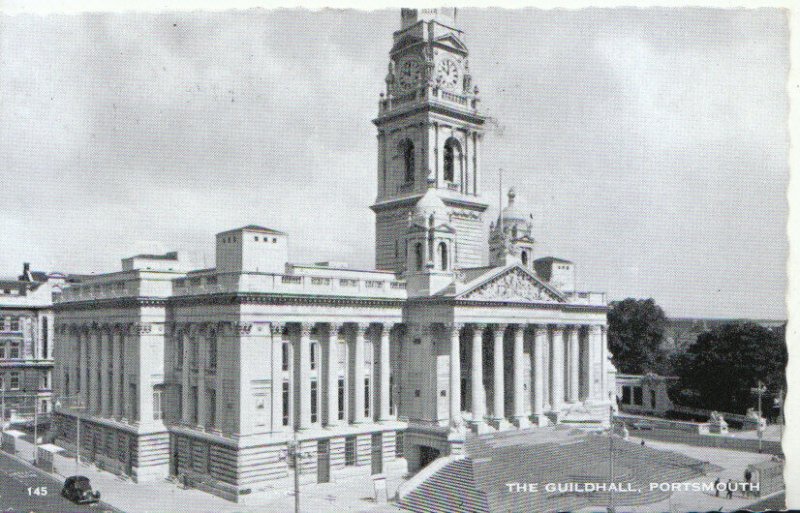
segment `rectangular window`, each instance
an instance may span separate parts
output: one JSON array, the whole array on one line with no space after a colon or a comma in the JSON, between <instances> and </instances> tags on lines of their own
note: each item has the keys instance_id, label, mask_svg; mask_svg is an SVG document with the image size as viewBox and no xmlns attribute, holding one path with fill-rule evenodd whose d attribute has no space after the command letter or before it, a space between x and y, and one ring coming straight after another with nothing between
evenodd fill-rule
<instances>
[{"instance_id":1,"label":"rectangular window","mask_svg":"<svg viewBox=\"0 0 800 513\"><path fill-rule=\"evenodd\" d=\"M216 423L216 389L209 388L206 392L207 402L207 428L214 428Z\"/></svg>"},{"instance_id":2,"label":"rectangular window","mask_svg":"<svg viewBox=\"0 0 800 513\"><path fill-rule=\"evenodd\" d=\"M17 342L11 342L10 346L9 357L9 358L14 359L19 359L20 357L20 344Z\"/></svg>"},{"instance_id":3,"label":"rectangular window","mask_svg":"<svg viewBox=\"0 0 800 513\"><path fill-rule=\"evenodd\" d=\"M64 381L63 379L64 387L64 395L70 395L70 390L69 371L65 369L64 374ZM2 389L2 386L0 386L0 389Z\"/></svg>"},{"instance_id":4,"label":"rectangular window","mask_svg":"<svg viewBox=\"0 0 800 513\"><path fill-rule=\"evenodd\" d=\"M0 317L0 331L5 331L6 327L6 322L5 317Z\"/></svg>"},{"instance_id":5,"label":"rectangular window","mask_svg":"<svg viewBox=\"0 0 800 513\"><path fill-rule=\"evenodd\" d=\"M162 407L162 392L159 388L153 391L153 420L160 420L163 418Z\"/></svg>"},{"instance_id":6,"label":"rectangular window","mask_svg":"<svg viewBox=\"0 0 800 513\"><path fill-rule=\"evenodd\" d=\"M0 359L4 359L7 358L6 345L6 343L4 342L0 342Z\"/></svg>"},{"instance_id":7,"label":"rectangular window","mask_svg":"<svg viewBox=\"0 0 800 513\"><path fill-rule=\"evenodd\" d=\"M139 411L138 408L138 392L136 384L131 383L129 387L130 404L131 420L137 420Z\"/></svg>"},{"instance_id":8,"label":"rectangular window","mask_svg":"<svg viewBox=\"0 0 800 513\"><path fill-rule=\"evenodd\" d=\"M198 386L192 386L190 392L190 405L191 411L190 420L193 425L197 425L199 420L198 415L199 415L198 392Z\"/></svg>"},{"instance_id":9,"label":"rectangular window","mask_svg":"<svg viewBox=\"0 0 800 513\"><path fill-rule=\"evenodd\" d=\"M311 423L315 423L318 422L318 400L317 402L318 394L318 383L316 380L311 382L310 390L311 398L310 396L311 418Z\"/></svg>"},{"instance_id":10,"label":"rectangular window","mask_svg":"<svg viewBox=\"0 0 800 513\"><path fill-rule=\"evenodd\" d=\"M355 436L347 436L345 439L345 466L352 466L356 465L356 440L357 440Z\"/></svg>"},{"instance_id":11,"label":"rectangular window","mask_svg":"<svg viewBox=\"0 0 800 513\"><path fill-rule=\"evenodd\" d=\"M183 406L184 408L183 399L183 386L179 383L176 387L176 392L177 396L176 400L177 408L177 415L179 420L183 420Z\"/></svg>"},{"instance_id":12,"label":"rectangular window","mask_svg":"<svg viewBox=\"0 0 800 513\"><path fill-rule=\"evenodd\" d=\"M190 338L189 340L191 352L191 360L190 364L192 370L198 370L199 362L199 344L196 338Z\"/></svg>"},{"instance_id":13,"label":"rectangular window","mask_svg":"<svg viewBox=\"0 0 800 513\"><path fill-rule=\"evenodd\" d=\"M283 417L282 422L283 426L289 426L289 404L290 400L289 393L289 383L286 381L284 381L282 387L282 415Z\"/></svg>"},{"instance_id":14,"label":"rectangular window","mask_svg":"<svg viewBox=\"0 0 800 513\"><path fill-rule=\"evenodd\" d=\"M216 372L217 362L217 340L216 335L213 335L208 338L208 369L212 372Z\"/></svg>"},{"instance_id":15,"label":"rectangular window","mask_svg":"<svg viewBox=\"0 0 800 513\"><path fill-rule=\"evenodd\" d=\"M176 368L180 370L183 366L184 360L184 346L183 333L177 335L176 342Z\"/></svg>"},{"instance_id":16,"label":"rectangular window","mask_svg":"<svg viewBox=\"0 0 800 513\"><path fill-rule=\"evenodd\" d=\"M42 321L42 353L41 358L45 359L49 359L49 339L48 318L43 316Z\"/></svg>"},{"instance_id":17,"label":"rectangular window","mask_svg":"<svg viewBox=\"0 0 800 513\"><path fill-rule=\"evenodd\" d=\"M311 371L316 369L317 359L317 344L315 343L311 343L310 346L310 367Z\"/></svg>"},{"instance_id":18,"label":"rectangular window","mask_svg":"<svg viewBox=\"0 0 800 513\"><path fill-rule=\"evenodd\" d=\"M345 416L345 380L342 378L338 378L338 420L344 420Z\"/></svg>"},{"instance_id":19,"label":"rectangular window","mask_svg":"<svg viewBox=\"0 0 800 513\"><path fill-rule=\"evenodd\" d=\"M654 409L656 408L656 391L654 390L650 390L650 396L651 408Z\"/></svg>"},{"instance_id":20,"label":"rectangular window","mask_svg":"<svg viewBox=\"0 0 800 513\"><path fill-rule=\"evenodd\" d=\"M394 406L394 395L395 391L394 382L394 376L390 375L389 380L389 415L395 415Z\"/></svg>"},{"instance_id":21,"label":"rectangular window","mask_svg":"<svg viewBox=\"0 0 800 513\"><path fill-rule=\"evenodd\" d=\"M400 458L404 457L404 432L397 431L396 436L396 457Z\"/></svg>"},{"instance_id":22,"label":"rectangular window","mask_svg":"<svg viewBox=\"0 0 800 513\"><path fill-rule=\"evenodd\" d=\"M288 371L289 367L289 345L287 341L282 344L282 371Z\"/></svg>"},{"instance_id":23,"label":"rectangular window","mask_svg":"<svg viewBox=\"0 0 800 513\"><path fill-rule=\"evenodd\" d=\"M11 390L18 390L20 387L20 377L18 372L11 372L9 376L9 386Z\"/></svg>"},{"instance_id":24,"label":"rectangular window","mask_svg":"<svg viewBox=\"0 0 800 513\"><path fill-rule=\"evenodd\" d=\"M19 331L20 329L20 318L18 317L11 317L10 320L10 331Z\"/></svg>"},{"instance_id":25,"label":"rectangular window","mask_svg":"<svg viewBox=\"0 0 800 513\"><path fill-rule=\"evenodd\" d=\"M629 386L623 386L622 389L622 403L625 404L631 404L631 387Z\"/></svg>"},{"instance_id":26,"label":"rectangular window","mask_svg":"<svg viewBox=\"0 0 800 513\"><path fill-rule=\"evenodd\" d=\"M642 387L634 387L634 403L639 406L643 405L643 394Z\"/></svg>"},{"instance_id":27,"label":"rectangular window","mask_svg":"<svg viewBox=\"0 0 800 513\"><path fill-rule=\"evenodd\" d=\"M365 377L364 382L364 413L365 417L370 417L370 406L371 402L370 391L370 379Z\"/></svg>"}]
</instances>

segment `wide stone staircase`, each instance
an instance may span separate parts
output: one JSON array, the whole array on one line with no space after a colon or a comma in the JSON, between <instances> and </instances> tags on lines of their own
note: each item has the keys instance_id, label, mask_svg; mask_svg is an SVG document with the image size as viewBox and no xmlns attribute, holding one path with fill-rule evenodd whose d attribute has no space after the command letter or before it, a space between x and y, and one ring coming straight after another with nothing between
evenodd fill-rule
<instances>
[{"instance_id":1,"label":"wide stone staircase","mask_svg":"<svg viewBox=\"0 0 800 513\"><path fill-rule=\"evenodd\" d=\"M583 430L558 427L553 428L495 433L468 437L465 447L467 457L444 466L398 503L401 507L414 512L528 512L573 511L591 506L603 509L609 504L609 491L599 491L588 493L571 490L546 490L546 484L621 483L623 487L630 487L634 492L614 492L614 502L617 507L650 504L666 499L670 493L650 489L649 483L681 482L721 469L682 454L654 449L615 437L613 441L614 468L613 479L610 473L611 446L607 435L587 434ZM510 491L507 483L537 483L537 491Z\"/></svg>"},{"instance_id":2,"label":"wide stone staircase","mask_svg":"<svg viewBox=\"0 0 800 513\"><path fill-rule=\"evenodd\" d=\"M449 463L433 474L414 490L398 501L399 507L418 513L438 513L442 512L463 513L489 513L485 494L478 489L474 479L471 459L467 457Z\"/></svg>"}]
</instances>

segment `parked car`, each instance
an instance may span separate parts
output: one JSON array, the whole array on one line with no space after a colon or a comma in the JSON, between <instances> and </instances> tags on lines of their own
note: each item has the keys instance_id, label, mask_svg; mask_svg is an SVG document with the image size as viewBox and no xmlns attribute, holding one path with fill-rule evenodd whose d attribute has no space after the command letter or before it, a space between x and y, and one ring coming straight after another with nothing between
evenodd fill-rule
<instances>
[{"instance_id":1,"label":"parked car","mask_svg":"<svg viewBox=\"0 0 800 513\"><path fill-rule=\"evenodd\" d=\"M630 424L630 425L633 430L653 430L655 426L651 422L645 421L635 421Z\"/></svg>"},{"instance_id":2,"label":"parked car","mask_svg":"<svg viewBox=\"0 0 800 513\"><path fill-rule=\"evenodd\" d=\"M71 476L66 479L62 488L61 495L65 498L76 503L81 504L94 503L99 501L101 492L92 490L89 478L82 476Z\"/></svg>"}]
</instances>

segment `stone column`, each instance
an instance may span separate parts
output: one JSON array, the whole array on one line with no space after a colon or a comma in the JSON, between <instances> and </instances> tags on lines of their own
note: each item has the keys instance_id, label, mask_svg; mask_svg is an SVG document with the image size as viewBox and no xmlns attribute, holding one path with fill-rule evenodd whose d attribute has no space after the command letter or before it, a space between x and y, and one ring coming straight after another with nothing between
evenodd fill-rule
<instances>
[{"instance_id":1,"label":"stone column","mask_svg":"<svg viewBox=\"0 0 800 513\"><path fill-rule=\"evenodd\" d=\"M569 327L569 337L568 341L569 345L569 388L568 399L570 403L577 403L579 400L579 383L580 361L579 326L575 325Z\"/></svg>"},{"instance_id":2,"label":"stone column","mask_svg":"<svg viewBox=\"0 0 800 513\"><path fill-rule=\"evenodd\" d=\"M564 389L565 379L564 374L565 360L564 351L565 347L564 340L564 325L551 325L553 340L553 354L551 355L553 362L552 371L552 402L551 407L554 412L559 412L563 406L564 400Z\"/></svg>"},{"instance_id":3,"label":"stone column","mask_svg":"<svg viewBox=\"0 0 800 513\"><path fill-rule=\"evenodd\" d=\"M110 374L109 369L111 361L112 363L111 355L113 351L112 347L113 343L113 332L110 328L104 331L103 342L101 345L101 386L101 408L102 416L109 417L112 415L111 410L110 398L112 385L109 378Z\"/></svg>"},{"instance_id":4,"label":"stone column","mask_svg":"<svg viewBox=\"0 0 800 513\"><path fill-rule=\"evenodd\" d=\"M310 354L311 334L314 324L312 323L302 323L300 326L300 340L296 347L297 362L296 391L297 389L299 410L298 423L298 429L302 430L311 428L310 367Z\"/></svg>"},{"instance_id":5,"label":"stone column","mask_svg":"<svg viewBox=\"0 0 800 513\"><path fill-rule=\"evenodd\" d=\"M191 328L182 332L181 336L183 340L183 354L182 377L182 391L183 395L182 406L182 422L190 425L192 405L190 405L191 393L191 384L190 379L191 369L191 346L193 337L190 334Z\"/></svg>"},{"instance_id":6,"label":"stone column","mask_svg":"<svg viewBox=\"0 0 800 513\"><path fill-rule=\"evenodd\" d=\"M449 404L450 422L451 426L461 426L461 371L460 348L460 335L463 324L451 324L446 327L450 329L451 338L450 345L450 400Z\"/></svg>"},{"instance_id":7,"label":"stone column","mask_svg":"<svg viewBox=\"0 0 800 513\"><path fill-rule=\"evenodd\" d=\"M352 361L353 367L353 413L352 424L364 423L366 420L365 413L365 391L364 387L365 377L364 367L365 363L365 344L364 339L369 328L369 324L357 324L356 327L355 339L353 345L353 357Z\"/></svg>"},{"instance_id":8,"label":"stone column","mask_svg":"<svg viewBox=\"0 0 800 513\"><path fill-rule=\"evenodd\" d=\"M379 351L379 371L380 387L379 410L378 420L382 422L386 422L391 420L390 409L390 376L391 372L390 359L390 339L392 324L386 324L382 327Z\"/></svg>"},{"instance_id":9,"label":"stone column","mask_svg":"<svg viewBox=\"0 0 800 513\"><path fill-rule=\"evenodd\" d=\"M123 327L120 335L119 358L120 364L119 385L120 389L119 402L120 416L123 418L127 418L127 396L128 392L127 387L127 376L126 378L127 368L126 355L128 342L126 329Z\"/></svg>"},{"instance_id":10,"label":"stone column","mask_svg":"<svg viewBox=\"0 0 800 513\"><path fill-rule=\"evenodd\" d=\"M600 330L600 326L593 325L589 327L588 338L588 360L587 369L588 397L594 400L603 399L600 397L601 389L600 377L596 369L602 366L598 365L601 353L600 342L601 337Z\"/></svg>"},{"instance_id":11,"label":"stone column","mask_svg":"<svg viewBox=\"0 0 800 513\"><path fill-rule=\"evenodd\" d=\"M207 410L206 383L206 373L207 343L208 331L203 329L196 338L198 359L197 364L197 409L198 413L197 418L197 425L204 428L207 424L206 420Z\"/></svg>"},{"instance_id":12,"label":"stone column","mask_svg":"<svg viewBox=\"0 0 800 513\"><path fill-rule=\"evenodd\" d=\"M92 350L92 358L91 375L92 411L97 415L101 415L101 400L102 378L102 360L101 356L102 352L102 330L98 327L95 331L92 341L93 345Z\"/></svg>"},{"instance_id":13,"label":"stone column","mask_svg":"<svg viewBox=\"0 0 800 513\"><path fill-rule=\"evenodd\" d=\"M601 356L601 364L600 368L601 376L601 395L603 400L608 400L609 391L615 396L615 384L610 384L613 386L609 386L608 379L607 364L608 366L609 353L607 341L607 326L601 326L600 338Z\"/></svg>"},{"instance_id":14,"label":"stone column","mask_svg":"<svg viewBox=\"0 0 800 513\"><path fill-rule=\"evenodd\" d=\"M473 329L471 373L472 403L472 421L475 425L478 431L485 431L485 419L486 413L485 392L483 382L483 357L482 340L484 325L478 324L474 324Z\"/></svg>"},{"instance_id":15,"label":"stone column","mask_svg":"<svg viewBox=\"0 0 800 513\"><path fill-rule=\"evenodd\" d=\"M324 403L327 410L327 427L334 427L340 424L338 416L339 411L338 406L338 391L339 369L338 348L340 332L344 325L337 323L331 323L329 326L329 333L327 345L327 354L325 359L326 365L326 395Z\"/></svg>"},{"instance_id":16,"label":"stone column","mask_svg":"<svg viewBox=\"0 0 800 513\"><path fill-rule=\"evenodd\" d=\"M493 407L493 425L497 430L507 429L509 425L505 418L504 369L504 337L506 326L505 324L495 324L493 327L493 386L494 390Z\"/></svg>"},{"instance_id":17,"label":"stone column","mask_svg":"<svg viewBox=\"0 0 800 513\"><path fill-rule=\"evenodd\" d=\"M283 385L284 381L282 363L282 357L284 324L272 322L270 326L271 342L271 373L272 377L271 400L271 432L278 432L284 430L283 421ZM224 401L222 394L218 391L217 401L221 403Z\"/></svg>"},{"instance_id":18,"label":"stone column","mask_svg":"<svg viewBox=\"0 0 800 513\"><path fill-rule=\"evenodd\" d=\"M119 334L117 329L112 329L110 333L109 346L111 367L110 400L110 416L114 418L119 418L119 370Z\"/></svg>"},{"instance_id":19,"label":"stone column","mask_svg":"<svg viewBox=\"0 0 800 513\"><path fill-rule=\"evenodd\" d=\"M513 400L513 410L514 424L519 428L525 428L529 426L529 420L525 412L525 398L526 396L524 388L524 343L525 325L517 325L514 330L513 357L513 389L514 393Z\"/></svg>"},{"instance_id":20,"label":"stone column","mask_svg":"<svg viewBox=\"0 0 800 513\"><path fill-rule=\"evenodd\" d=\"M87 341L88 333L86 330L79 330L77 338L79 349L78 355L80 360L78 363L78 373L80 393L84 407L82 411L87 412L89 406L88 387L88 368L89 364L88 351L88 345Z\"/></svg>"},{"instance_id":21,"label":"stone column","mask_svg":"<svg viewBox=\"0 0 800 513\"><path fill-rule=\"evenodd\" d=\"M544 353L545 345L548 341L548 332L546 326L539 325L535 326L534 341L534 395L533 414L538 425L541 426L548 424L544 415L545 393L545 379L544 372L546 364Z\"/></svg>"}]
</instances>

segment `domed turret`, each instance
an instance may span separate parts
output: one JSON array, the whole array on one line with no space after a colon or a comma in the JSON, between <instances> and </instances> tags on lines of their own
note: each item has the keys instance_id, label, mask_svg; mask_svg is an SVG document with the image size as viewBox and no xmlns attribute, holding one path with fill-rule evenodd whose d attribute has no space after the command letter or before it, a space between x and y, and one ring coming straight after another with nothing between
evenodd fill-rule
<instances>
[{"instance_id":1,"label":"domed turret","mask_svg":"<svg viewBox=\"0 0 800 513\"><path fill-rule=\"evenodd\" d=\"M534 240L531 235L532 229L532 216L519 207L515 202L516 192L512 187L507 193L508 205L502 209L496 224L492 223L490 238L490 264L495 266L506 265L513 260L519 261L527 267L532 267Z\"/></svg>"}]
</instances>

